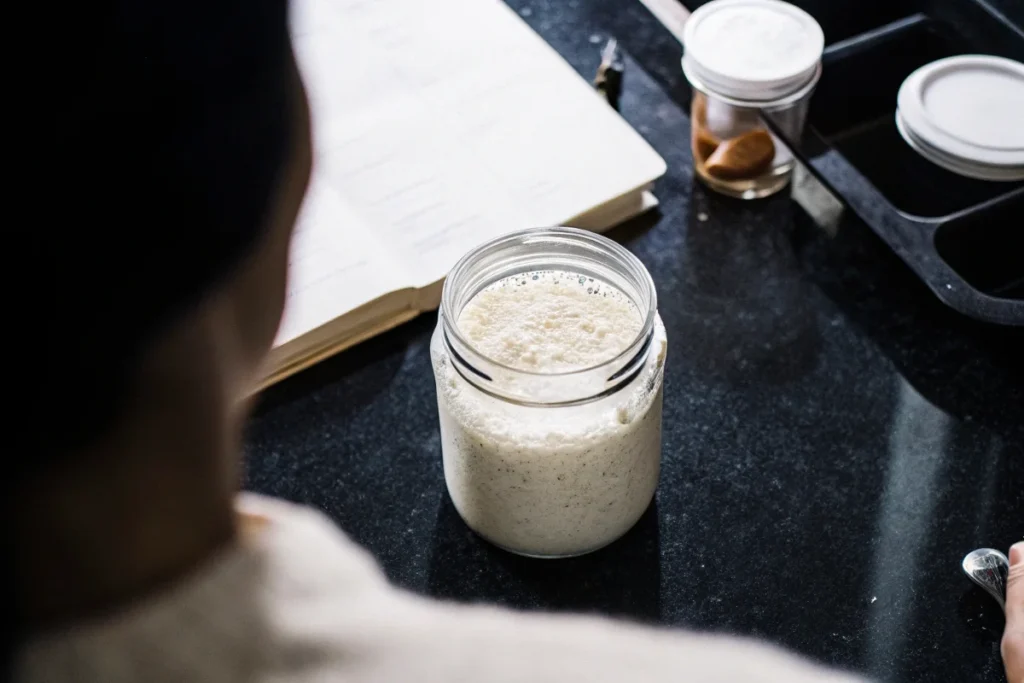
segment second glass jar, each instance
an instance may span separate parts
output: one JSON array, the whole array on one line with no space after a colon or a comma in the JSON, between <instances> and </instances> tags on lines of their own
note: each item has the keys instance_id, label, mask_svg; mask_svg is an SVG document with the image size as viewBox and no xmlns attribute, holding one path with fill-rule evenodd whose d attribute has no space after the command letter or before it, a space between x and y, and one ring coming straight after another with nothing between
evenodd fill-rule
<instances>
[{"instance_id":1,"label":"second glass jar","mask_svg":"<svg viewBox=\"0 0 1024 683\"><path fill-rule=\"evenodd\" d=\"M810 14L794 5L776 0L712 0L695 10L684 27L682 69L693 90L691 117L691 143L695 172L704 183L720 193L751 200L778 192L788 184L795 164L793 155L780 137L796 143L801 137L810 99L820 77L824 35L819 24Z\"/></svg>"}]
</instances>

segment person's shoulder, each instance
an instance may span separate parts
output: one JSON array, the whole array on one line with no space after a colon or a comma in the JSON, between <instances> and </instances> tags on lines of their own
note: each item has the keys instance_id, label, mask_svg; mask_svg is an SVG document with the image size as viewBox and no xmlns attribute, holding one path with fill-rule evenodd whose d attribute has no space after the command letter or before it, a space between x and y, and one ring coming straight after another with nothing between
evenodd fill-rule
<instances>
[{"instance_id":1,"label":"person's shoulder","mask_svg":"<svg viewBox=\"0 0 1024 683\"><path fill-rule=\"evenodd\" d=\"M269 669L284 674L268 680L298 682L337 678L360 683L415 679L424 683L446 682L505 683L527 680L543 683L563 680L661 682L687 680L759 683L854 683L859 679L820 666L770 645L745 639L634 625L603 618L518 612L491 606L470 606L436 601L390 586L370 555L346 537L328 517L315 510L272 499L247 496L239 502L240 512L264 518L256 538L267 565L268 582L262 596L277 664Z\"/></svg>"},{"instance_id":2,"label":"person's shoulder","mask_svg":"<svg viewBox=\"0 0 1024 683\"><path fill-rule=\"evenodd\" d=\"M237 499L236 509L243 521L241 527L250 529L242 541L258 552L266 566L269 588L279 593L278 598L283 599L321 595L326 599L333 596L339 598L354 591L372 588L379 590L387 588L386 580L373 557L353 541L323 512L310 507L252 493L241 493Z\"/></svg>"},{"instance_id":3,"label":"person's shoulder","mask_svg":"<svg viewBox=\"0 0 1024 683\"><path fill-rule=\"evenodd\" d=\"M423 671L433 670L433 676L419 676L420 681L478 681L482 683L510 683L523 680L557 683L568 678L596 682L627 681L643 683L678 681L769 683L865 683L859 676L823 666L766 642L720 634L698 633L675 628L644 626L601 617L543 613L523 613L495 607L455 605L416 599L417 605L403 610L402 629L418 634L396 642L395 661L423 660ZM476 675L457 675L469 665Z\"/></svg>"}]
</instances>

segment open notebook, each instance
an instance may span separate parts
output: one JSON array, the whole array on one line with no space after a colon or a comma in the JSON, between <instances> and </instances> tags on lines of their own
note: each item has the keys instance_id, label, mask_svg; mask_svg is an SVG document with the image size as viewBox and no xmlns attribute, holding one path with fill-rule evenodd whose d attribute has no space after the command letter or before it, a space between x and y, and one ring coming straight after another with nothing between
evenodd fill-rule
<instances>
[{"instance_id":1,"label":"open notebook","mask_svg":"<svg viewBox=\"0 0 1024 683\"><path fill-rule=\"evenodd\" d=\"M270 356L264 386L439 305L442 279L459 258L472 247L495 236L526 227L565 225L604 230L655 205L650 185L666 171L662 158L551 48L499 0L299 0L292 5L292 34L312 107L315 153L313 178L293 238L289 289L283 324Z\"/></svg>"}]
</instances>

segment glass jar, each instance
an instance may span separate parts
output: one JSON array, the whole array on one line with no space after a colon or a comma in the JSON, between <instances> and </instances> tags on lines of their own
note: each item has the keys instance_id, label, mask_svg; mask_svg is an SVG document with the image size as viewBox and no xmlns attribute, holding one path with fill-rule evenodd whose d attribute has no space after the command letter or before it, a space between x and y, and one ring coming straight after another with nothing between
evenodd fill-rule
<instances>
[{"instance_id":1,"label":"glass jar","mask_svg":"<svg viewBox=\"0 0 1024 683\"><path fill-rule=\"evenodd\" d=\"M445 481L453 504L468 526L487 540L511 552L534 557L567 557L592 552L619 538L636 523L653 498L660 470L663 369L667 343L665 329L658 315L655 288L647 270L633 254L609 239L574 228L526 230L499 238L472 250L453 268L445 283L431 353L436 383ZM527 371L494 360L480 352L457 325L464 308L481 290L516 277L536 279L538 273L572 278L589 291L609 287L626 297L643 323L635 339L608 361L564 371ZM601 322L581 318L580 325Z\"/></svg>"},{"instance_id":2,"label":"glass jar","mask_svg":"<svg viewBox=\"0 0 1024 683\"><path fill-rule=\"evenodd\" d=\"M775 132L791 140L799 140L806 120L809 102L821 73L821 57L824 41L820 26L809 14L790 4L774 0L713 0L692 13L684 30L683 72L693 89L691 113L691 146L696 174L706 185L723 194L747 200L771 195L786 187L792 176L794 157ZM770 119L774 131L765 122Z\"/></svg>"}]
</instances>

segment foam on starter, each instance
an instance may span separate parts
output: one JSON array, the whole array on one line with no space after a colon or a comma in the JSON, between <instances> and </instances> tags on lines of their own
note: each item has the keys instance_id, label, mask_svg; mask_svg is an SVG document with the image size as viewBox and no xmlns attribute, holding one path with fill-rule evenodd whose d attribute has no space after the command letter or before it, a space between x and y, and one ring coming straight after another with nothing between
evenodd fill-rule
<instances>
[{"instance_id":1,"label":"foam on starter","mask_svg":"<svg viewBox=\"0 0 1024 683\"><path fill-rule=\"evenodd\" d=\"M519 275L501 280L480 292L465 306L458 320L459 329L476 350L492 360L519 370L554 373L588 368L610 360L630 346L642 329L643 317L631 300L617 289L588 277L560 271L544 271Z\"/></svg>"},{"instance_id":2,"label":"foam on starter","mask_svg":"<svg viewBox=\"0 0 1024 683\"><path fill-rule=\"evenodd\" d=\"M446 482L454 504L470 527L499 546L528 555L561 556L590 552L616 539L636 522L652 499L660 467L662 380L666 343L664 326L656 319L655 338L644 369L630 384L608 397L577 406L522 406L487 395L464 380L452 366L437 335L432 346L437 389ZM542 271L511 276L484 289L465 305L457 322L460 331L477 352L507 367L534 373L560 373L590 368L615 358L633 343L643 327L643 315L625 294L607 283L566 271Z\"/></svg>"}]
</instances>

